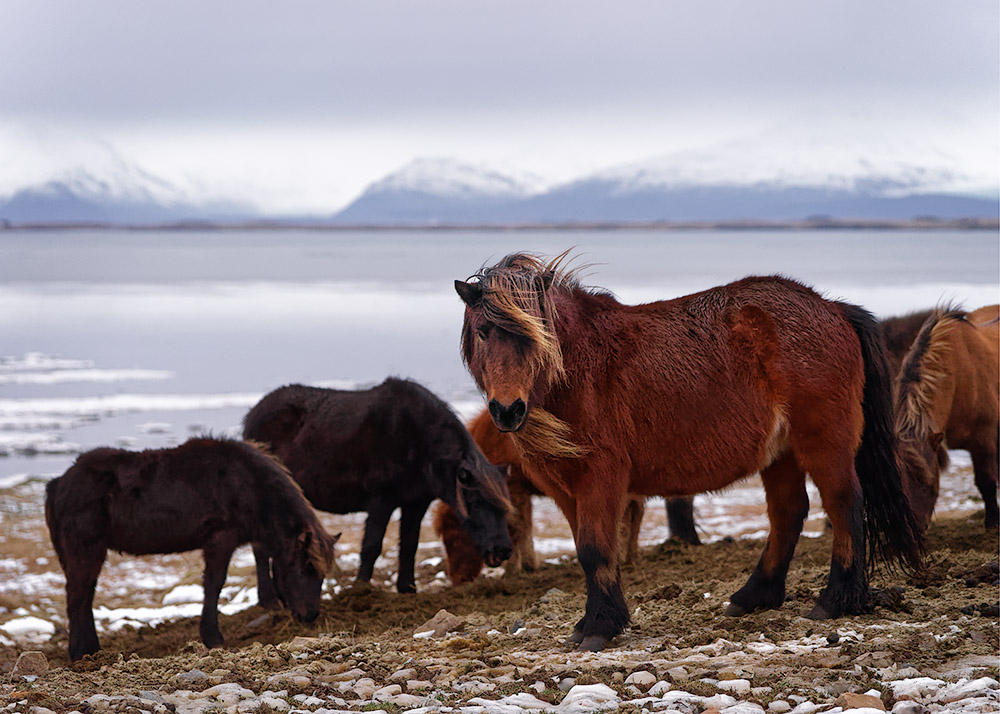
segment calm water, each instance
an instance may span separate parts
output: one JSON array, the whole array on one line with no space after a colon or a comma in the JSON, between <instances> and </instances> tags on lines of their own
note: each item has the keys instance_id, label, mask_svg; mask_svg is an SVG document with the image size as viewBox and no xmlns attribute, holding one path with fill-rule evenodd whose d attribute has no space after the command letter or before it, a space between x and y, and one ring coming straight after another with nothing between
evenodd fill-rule
<instances>
[{"instance_id":1,"label":"calm water","mask_svg":"<svg viewBox=\"0 0 1000 714\"><path fill-rule=\"evenodd\" d=\"M921 309L949 299L973 307L998 301L1000 286L1000 241L990 232L508 232L55 232L0 231L0 454L0 487L31 475L46 477L63 472L78 450L111 443L139 448L176 444L194 432L237 433L242 414L262 393L287 382L351 386L377 382L391 374L417 379L466 412L476 408L478 396L460 361L458 345L462 308L452 284L512 251L527 250L551 255L569 248L590 266L586 282L612 290L626 303L673 297L752 274L782 273L810 283L825 294L864 305L881 317Z\"/></svg>"}]
</instances>

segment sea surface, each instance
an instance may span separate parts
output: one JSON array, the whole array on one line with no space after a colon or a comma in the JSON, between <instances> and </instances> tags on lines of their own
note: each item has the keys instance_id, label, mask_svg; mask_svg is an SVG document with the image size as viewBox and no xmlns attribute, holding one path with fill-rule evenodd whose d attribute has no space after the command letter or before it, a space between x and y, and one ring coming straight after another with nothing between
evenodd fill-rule
<instances>
[{"instance_id":1,"label":"sea surface","mask_svg":"<svg viewBox=\"0 0 1000 714\"><path fill-rule=\"evenodd\" d=\"M293 382L349 388L373 385L393 374L418 380L469 416L482 404L459 356L459 335L463 308L452 283L516 250L552 255L571 249L575 265L587 265L584 282L610 290L627 304L674 297L753 274L782 274L806 282L831 298L846 299L885 317L950 302L971 308L1000 301L1000 241L995 231L775 231L691 232L669 231L174 231L7 231L0 231L0 487L61 474L80 451L103 445L150 448L174 445L195 434L239 435L242 416L265 392Z\"/></svg>"}]
</instances>

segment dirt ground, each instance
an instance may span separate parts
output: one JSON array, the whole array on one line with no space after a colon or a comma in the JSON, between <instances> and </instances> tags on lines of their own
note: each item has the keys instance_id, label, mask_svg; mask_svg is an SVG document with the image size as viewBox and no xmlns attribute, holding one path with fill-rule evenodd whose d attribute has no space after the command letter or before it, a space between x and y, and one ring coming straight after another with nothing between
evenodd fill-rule
<instances>
[{"instance_id":1,"label":"dirt ground","mask_svg":"<svg viewBox=\"0 0 1000 714\"><path fill-rule=\"evenodd\" d=\"M45 706L57 712L71 711L87 695L178 689L177 674L196 668L214 674L214 681L236 682L259 693L274 674L287 671L298 657L285 643L296 637L321 637L320 657L344 667L360 666L379 684L402 667L414 667L426 679L515 673L526 685L570 673L581 683L601 682L620 689L623 676L654 661L658 670L691 649L726 642L786 642L821 635L828 643L808 654L779 646L757 665L757 682L767 681L777 694L813 690L824 683L858 691L879 687L877 673L884 666L911 667L928 676L966 667L998 678L998 534L983 532L982 511L938 515L929 532L926 568L914 577L881 573L874 580L876 606L871 614L818 623L804 618L825 580L829 566L831 537L802 538L790 569L787 602L779 609L731 619L721 614L728 597L743 584L760 556L761 540L728 539L698 547L669 542L644 547L637 561L623 567L623 585L633 615L631 628L598 655L571 652L562 643L584 610L584 580L572 555L550 556L535 572L487 577L454 589L441 580L437 559L418 556L418 594L401 596L385 583L395 566L394 558L380 559L383 569L373 585L354 584L347 570L327 585L339 592L324 600L320 618L311 625L298 624L285 611L266 611L256 606L219 620L226 646L209 652L198 641L197 617L101 633L102 652L70 666L64 628L42 644L0 646L0 702ZM3 557L29 562L31 573L59 572L46 537L34 489L27 485L4 494ZM199 553L143 559L112 555L107 562L112 584L99 583L97 603L112 607L136 601L129 591L126 564L133 561L170 570L179 582L198 583L201 567ZM46 612L64 613L60 579L53 578L50 592L20 592L8 585L0 595L0 621L43 605ZM443 642L413 638L416 629L443 608L467 621L464 632ZM9 677L20 652L41 650L52 669L32 683ZM711 656L687 665L687 691L706 687L699 680L719 674ZM246 563L232 567L229 580L253 580L252 567ZM360 517L346 522L345 546L360 537ZM560 524L541 522L540 534ZM331 531L345 525L330 518Z\"/></svg>"}]
</instances>

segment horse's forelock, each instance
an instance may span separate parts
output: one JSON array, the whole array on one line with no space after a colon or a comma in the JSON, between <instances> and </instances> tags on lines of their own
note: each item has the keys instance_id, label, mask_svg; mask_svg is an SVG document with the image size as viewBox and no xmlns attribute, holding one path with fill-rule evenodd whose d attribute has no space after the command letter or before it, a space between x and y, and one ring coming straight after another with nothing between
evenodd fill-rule
<instances>
[{"instance_id":1,"label":"horse's forelock","mask_svg":"<svg viewBox=\"0 0 1000 714\"><path fill-rule=\"evenodd\" d=\"M966 320L966 312L949 308L943 308L934 311L922 326L903 360L897 380L896 399L896 427L898 435L904 439L924 439L934 427L929 420L938 384L947 376L950 347L947 337L954 326Z\"/></svg>"},{"instance_id":2,"label":"horse's forelock","mask_svg":"<svg viewBox=\"0 0 1000 714\"><path fill-rule=\"evenodd\" d=\"M569 269L564 265L570 251L566 251L547 262L535 255L523 253L509 255L496 265L482 270L474 277L482 287L481 307L485 319L509 332L527 338L532 345L533 365L538 372L547 373L550 381L563 374L562 352L554 328L557 312L554 294L561 289L570 289L579 285L576 276L579 269Z\"/></svg>"},{"instance_id":3,"label":"horse's forelock","mask_svg":"<svg viewBox=\"0 0 1000 714\"><path fill-rule=\"evenodd\" d=\"M307 526L312 536L308 547L307 556L315 569L324 576L332 569L335 559L335 551L334 547L339 537L329 535L318 519L314 518Z\"/></svg>"}]
</instances>

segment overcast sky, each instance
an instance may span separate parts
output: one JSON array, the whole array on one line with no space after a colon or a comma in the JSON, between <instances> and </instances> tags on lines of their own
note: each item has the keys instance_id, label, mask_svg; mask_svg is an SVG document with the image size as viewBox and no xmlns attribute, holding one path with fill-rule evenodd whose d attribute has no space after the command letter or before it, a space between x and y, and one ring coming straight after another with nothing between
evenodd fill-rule
<instances>
[{"instance_id":1,"label":"overcast sky","mask_svg":"<svg viewBox=\"0 0 1000 714\"><path fill-rule=\"evenodd\" d=\"M601 2L590 0L395 0L284 2L2 0L0 15L0 195L79 165L97 167L114 155L183 187L201 187L207 195L243 198L272 211L335 210L356 196L367 183L419 156L442 156L526 171L552 183L602 168L796 126L832 136L878 137L903 133L974 162L973 171L996 165L1000 111L1000 13L996 0L928 1L828 0L628 0Z\"/></svg>"}]
</instances>

